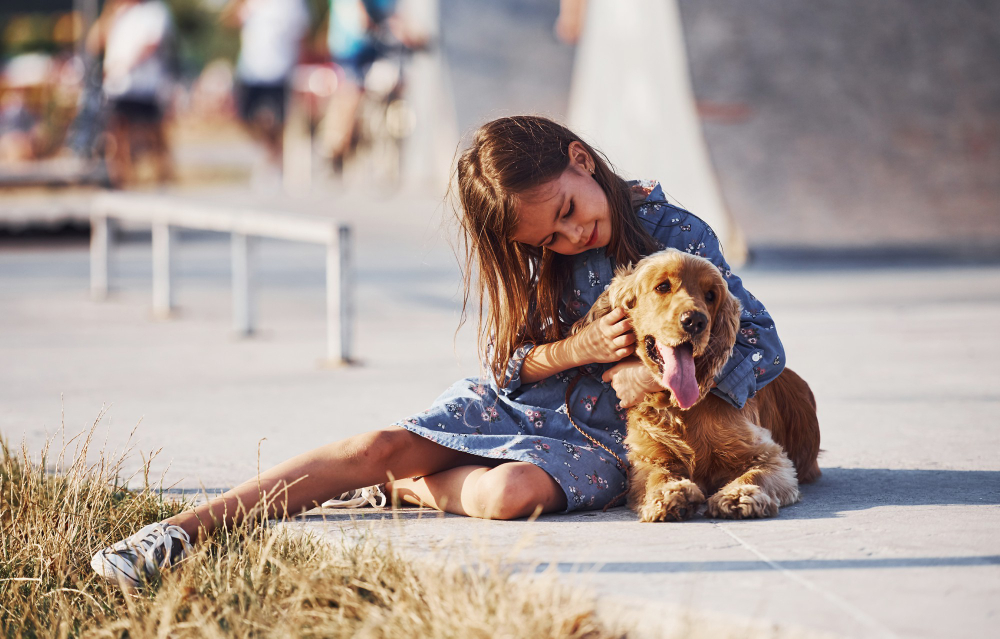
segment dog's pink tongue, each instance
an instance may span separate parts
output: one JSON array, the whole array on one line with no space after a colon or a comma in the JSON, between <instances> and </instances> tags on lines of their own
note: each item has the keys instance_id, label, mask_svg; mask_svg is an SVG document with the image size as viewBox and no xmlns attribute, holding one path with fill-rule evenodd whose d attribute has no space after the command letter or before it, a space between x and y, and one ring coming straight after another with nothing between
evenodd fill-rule
<instances>
[{"instance_id":1,"label":"dog's pink tongue","mask_svg":"<svg viewBox=\"0 0 1000 639\"><path fill-rule=\"evenodd\" d=\"M661 380L662 385L669 389L682 409L690 408L699 400L700 394L696 377L691 344L683 344L675 348L663 345L657 340L656 347L663 362L663 376Z\"/></svg>"}]
</instances>

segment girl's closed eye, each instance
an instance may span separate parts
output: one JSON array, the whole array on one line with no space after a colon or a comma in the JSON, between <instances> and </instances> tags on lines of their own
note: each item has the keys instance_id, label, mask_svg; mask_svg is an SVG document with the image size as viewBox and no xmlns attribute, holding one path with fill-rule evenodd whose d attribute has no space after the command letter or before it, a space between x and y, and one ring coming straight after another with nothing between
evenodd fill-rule
<instances>
[{"instance_id":1,"label":"girl's closed eye","mask_svg":"<svg viewBox=\"0 0 1000 639\"><path fill-rule=\"evenodd\" d=\"M566 212L561 217L562 220L568 220L573 214L575 210L575 204L573 200L570 200L569 206ZM550 235L540 246L547 247L554 243L556 238L555 234Z\"/></svg>"}]
</instances>

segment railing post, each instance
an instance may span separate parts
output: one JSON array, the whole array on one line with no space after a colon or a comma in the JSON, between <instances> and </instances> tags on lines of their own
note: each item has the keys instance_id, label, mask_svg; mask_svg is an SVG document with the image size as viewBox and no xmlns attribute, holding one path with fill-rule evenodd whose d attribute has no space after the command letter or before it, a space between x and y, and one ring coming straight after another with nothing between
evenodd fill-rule
<instances>
[{"instance_id":1,"label":"railing post","mask_svg":"<svg viewBox=\"0 0 1000 639\"><path fill-rule=\"evenodd\" d=\"M326 363L336 365L352 364L353 321L354 317L351 231L349 226L336 224L332 220L235 209L177 205L148 198L119 195L99 196L92 209L91 264L91 288L95 299L107 295L112 274L113 231L116 219L150 222L152 227L153 314L157 317L169 317L175 308L174 271L174 253L181 228L191 228L230 233L233 299L233 324L237 332L248 335L256 331L257 315L253 261L259 236L311 243L320 243L326 245L327 329Z\"/></svg>"},{"instance_id":2,"label":"railing post","mask_svg":"<svg viewBox=\"0 0 1000 639\"><path fill-rule=\"evenodd\" d=\"M91 287L91 297L96 300L102 300L107 298L110 288L110 258L112 238L110 219L104 214L93 214L91 220L90 265Z\"/></svg>"},{"instance_id":3,"label":"railing post","mask_svg":"<svg viewBox=\"0 0 1000 639\"><path fill-rule=\"evenodd\" d=\"M331 237L327 247L326 269L327 285L327 358L330 363L338 363L342 365L351 363L350 343L352 334L350 292L350 228L342 225L337 230L335 237Z\"/></svg>"},{"instance_id":4,"label":"railing post","mask_svg":"<svg viewBox=\"0 0 1000 639\"><path fill-rule=\"evenodd\" d=\"M156 222L152 227L153 279L153 314L158 318L164 319L169 318L174 306L174 298L172 282L172 246L175 242L175 231L168 223Z\"/></svg>"},{"instance_id":5,"label":"railing post","mask_svg":"<svg viewBox=\"0 0 1000 639\"><path fill-rule=\"evenodd\" d=\"M254 333L256 315L254 306L255 298L253 291L254 286L252 270L252 256L254 239L242 233L232 233L232 248L231 259L234 329L238 335L248 336Z\"/></svg>"},{"instance_id":6,"label":"railing post","mask_svg":"<svg viewBox=\"0 0 1000 639\"><path fill-rule=\"evenodd\" d=\"M352 363L353 315L353 293L351 263L351 240L350 227L346 225L340 225L338 229L338 239L340 263L340 312L339 316L340 334L340 359L342 364L348 364Z\"/></svg>"}]
</instances>

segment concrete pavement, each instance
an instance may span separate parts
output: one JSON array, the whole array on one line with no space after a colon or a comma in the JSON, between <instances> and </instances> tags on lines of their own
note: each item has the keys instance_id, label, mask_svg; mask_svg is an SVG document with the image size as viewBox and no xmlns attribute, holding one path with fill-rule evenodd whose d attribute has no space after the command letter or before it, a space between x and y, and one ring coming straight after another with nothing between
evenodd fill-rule
<instances>
[{"instance_id":1,"label":"concrete pavement","mask_svg":"<svg viewBox=\"0 0 1000 639\"><path fill-rule=\"evenodd\" d=\"M990 635L1000 613L1000 433L998 427L1000 345L993 339L1000 311L1000 269L997 265L872 259L862 269L835 257L819 265L798 256L741 269L744 282L775 316L792 367L810 382L818 399L823 433L822 480L803 489L803 501L766 521L639 524L628 510L544 516L535 522L482 522L410 509L394 515L375 511L313 513L297 523L335 537L370 532L387 537L402 552L443 555L475 562L497 556L516 566L550 566L572 583L595 589L609 617L642 617L655 634L660 622L703 629L708 622L783 636L822 632L851 637L969 637ZM440 230L440 202L417 199L386 202L346 201L327 194L288 205L323 210L355 224L357 242L358 367L326 370L317 364L324 351L323 257L320 248L266 241L261 248L261 336L246 341L231 337L227 242L222 236L187 237L180 246L179 318L163 323L150 318L149 247L136 236L118 254L119 292L106 304L89 301L87 247L68 243L53 248L0 245L0 434L36 453L64 418L70 434L93 422L103 403L112 406L98 433L110 448L121 447L134 426L139 450L163 449L153 464L154 477L166 470L166 483L190 490L226 487L250 476L262 467L317 445L377 427L422 409L452 380L478 371L471 330L454 333L459 314L457 268Z\"/></svg>"}]
</instances>

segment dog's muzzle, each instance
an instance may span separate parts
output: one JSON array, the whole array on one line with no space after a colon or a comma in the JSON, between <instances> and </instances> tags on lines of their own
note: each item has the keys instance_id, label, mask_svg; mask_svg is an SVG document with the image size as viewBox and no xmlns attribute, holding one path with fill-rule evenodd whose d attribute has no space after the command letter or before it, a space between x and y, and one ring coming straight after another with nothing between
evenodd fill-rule
<instances>
[{"instance_id":1,"label":"dog's muzzle","mask_svg":"<svg viewBox=\"0 0 1000 639\"><path fill-rule=\"evenodd\" d=\"M687 311L681 315L680 322L682 329L691 336L696 336L702 333L708 325L708 319L706 315L699 311Z\"/></svg>"}]
</instances>

